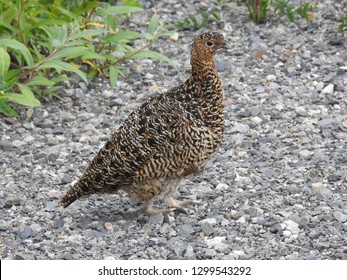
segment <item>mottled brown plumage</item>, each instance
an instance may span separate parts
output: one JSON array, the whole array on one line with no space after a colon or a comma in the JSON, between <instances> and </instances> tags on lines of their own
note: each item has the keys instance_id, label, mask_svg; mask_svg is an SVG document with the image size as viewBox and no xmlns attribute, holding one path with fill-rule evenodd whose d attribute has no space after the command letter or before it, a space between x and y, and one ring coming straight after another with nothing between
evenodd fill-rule
<instances>
[{"instance_id":1,"label":"mottled brown plumage","mask_svg":"<svg viewBox=\"0 0 347 280\"><path fill-rule=\"evenodd\" d=\"M107 193L115 193L122 189L132 197L144 202L146 213L153 214L163 212L173 208L182 208L187 201L177 201L172 198L177 187L179 179L193 173L200 172L206 161L216 149L222 139L224 127L223 96L222 86L214 62L214 56L218 50L225 47L224 37L216 32L206 32L196 38L192 45L191 55L192 75L185 83L145 102L131 114L121 127L112 135L110 139L89 164L78 181L65 195L61 201L61 206L66 207L80 197L85 195ZM166 209L153 209L153 201L162 192L165 196Z\"/></svg>"}]
</instances>

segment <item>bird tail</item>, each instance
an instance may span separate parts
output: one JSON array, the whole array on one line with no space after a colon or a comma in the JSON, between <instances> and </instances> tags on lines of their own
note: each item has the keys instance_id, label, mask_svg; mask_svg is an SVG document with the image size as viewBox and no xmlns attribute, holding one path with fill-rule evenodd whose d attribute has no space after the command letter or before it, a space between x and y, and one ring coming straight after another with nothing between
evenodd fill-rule
<instances>
[{"instance_id":1,"label":"bird tail","mask_svg":"<svg viewBox=\"0 0 347 280\"><path fill-rule=\"evenodd\" d=\"M64 208L68 207L71 204L76 200L83 196L87 195L91 193L91 189L84 183L81 183L79 180L74 186L69 189L61 200L60 203Z\"/></svg>"}]
</instances>

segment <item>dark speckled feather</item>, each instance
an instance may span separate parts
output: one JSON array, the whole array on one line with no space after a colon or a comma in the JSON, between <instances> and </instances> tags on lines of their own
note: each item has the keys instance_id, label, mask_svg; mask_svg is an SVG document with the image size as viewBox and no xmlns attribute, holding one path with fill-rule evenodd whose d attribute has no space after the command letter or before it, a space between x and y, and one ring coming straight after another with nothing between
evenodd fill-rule
<instances>
[{"instance_id":1,"label":"dark speckled feather","mask_svg":"<svg viewBox=\"0 0 347 280\"><path fill-rule=\"evenodd\" d=\"M172 199L178 179L201 170L206 161L216 149L222 138L224 127L223 96L222 87L214 62L214 56L218 49L225 47L225 41L221 34L214 32L208 32L201 35L193 42L191 54L192 76L183 84L163 94L149 100L132 112L122 126L117 130L89 164L78 181L65 195L60 202L65 208L81 196L100 193L115 193L120 189L126 192L131 196L145 202L147 212L151 214L166 211L152 208L153 200L161 193L165 193L168 207L181 208L180 204Z\"/></svg>"}]
</instances>

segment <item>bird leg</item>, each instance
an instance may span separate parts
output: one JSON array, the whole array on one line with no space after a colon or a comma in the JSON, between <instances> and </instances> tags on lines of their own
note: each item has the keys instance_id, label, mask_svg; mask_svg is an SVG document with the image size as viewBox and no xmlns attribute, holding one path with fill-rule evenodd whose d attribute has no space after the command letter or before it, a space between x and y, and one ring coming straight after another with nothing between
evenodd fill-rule
<instances>
[{"instance_id":1,"label":"bird leg","mask_svg":"<svg viewBox=\"0 0 347 280\"><path fill-rule=\"evenodd\" d=\"M192 203L192 200L189 199L187 200L180 201L173 198L173 196L175 193L178 187L178 181L171 181L167 187L167 192L165 193L164 200L166 205L168 209L173 209L186 213L186 209L184 208L187 204Z\"/></svg>"},{"instance_id":2,"label":"bird leg","mask_svg":"<svg viewBox=\"0 0 347 280\"><path fill-rule=\"evenodd\" d=\"M175 209L164 208L166 209L161 209L153 207L154 199L156 198L154 198L145 203L144 211L149 215L156 215L158 214L170 212L174 210Z\"/></svg>"},{"instance_id":3,"label":"bird leg","mask_svg":"<svg viewBox=\"0 0 347 280\"><path fill-rule=\"evenodd\" d=\"M184 213L188 213L184 207L188 204L193 202L191 199L180 201L173 198L178 186L179 180L172 180L166 185L164 193L164 200L166 207L166 208L161 209L154 207L153 206L155 199L159 196L157 195L156 195L145 201L145 205L144 210L148 215L154 215L163 213L167 213L172 211L177 210Z\"/></svg>"}]
</instances>

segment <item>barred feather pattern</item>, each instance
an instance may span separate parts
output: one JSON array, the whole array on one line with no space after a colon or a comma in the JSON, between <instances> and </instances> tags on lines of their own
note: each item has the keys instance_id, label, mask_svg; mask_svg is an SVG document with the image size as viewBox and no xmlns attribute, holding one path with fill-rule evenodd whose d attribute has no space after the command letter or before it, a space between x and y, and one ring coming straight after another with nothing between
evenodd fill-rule
<instances>
[{"instance_id":1,"label":"barred feather pattern","mask_svg":"<svg viewBox=\"0 0 347 280\"><path fill-rule=\"evenodd\" d=\"M61 201L61 206L66 207L82 196L93 194L108 193L117 193L120 189L126 192L132 197L147 203L160 194L164 192L170 181L174 181L194 173L201 171L206 161L216 149L222 139L224 128L223 95L222 85L214 63L214 56L218 50L225 46L224 36L216 32L207 32L199 36L192 45L191 56L192 74L185 83L147 101L129 115L127 119L119 129L114 133L89 164L80 178L73 187L69 189Z\"/></svg>"}]
</instances>

